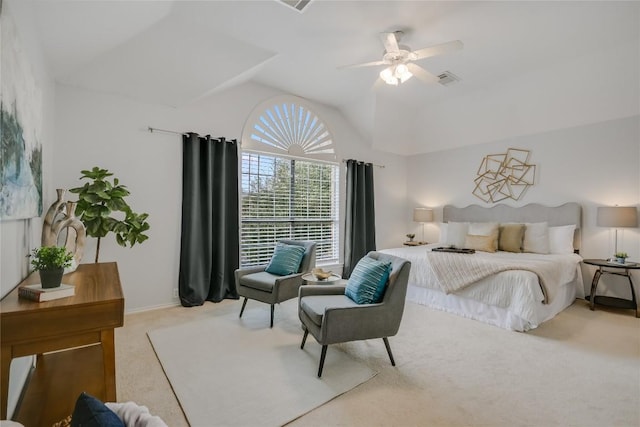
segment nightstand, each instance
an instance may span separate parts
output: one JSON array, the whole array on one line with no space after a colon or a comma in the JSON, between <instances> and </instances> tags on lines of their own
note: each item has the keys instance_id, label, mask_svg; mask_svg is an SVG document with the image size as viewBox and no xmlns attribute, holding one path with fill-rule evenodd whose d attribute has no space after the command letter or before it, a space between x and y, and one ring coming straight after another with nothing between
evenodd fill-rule
<instances>
[{"instance_id":1,"label":"nightstand","mask_svg":"<svg viewBox=\"0 0 640 427\"><path fill-rule=\"evenodd\" d=\"M640 318L640 309L637 303L634 287L632 280L631 275L629 270L640 270L640 263L631 263L621 264L601 259L586 259L582 261L586 264L599 267L594 274L591 287L590 295L585 298L590 302L590 309L594 310L596 304L617 308L627 309L631 309L635 310L635 316ZM608 274L622 276L628 279L631 291L631 300L605 296L597 296L596 293L599 280L602 274Z\"/></svg>"},{"instance_id":2,"label":"nightstand","mask_svg":"<svg viewBox=\"0 0 640 427\"><path fill-rule=\"evenodd\" d=\"M408 246L417 246L426 245L429 243L427 242L426 242L408 241L405 241L403 244L403 245Z\"/></svg>"}]
</instances>

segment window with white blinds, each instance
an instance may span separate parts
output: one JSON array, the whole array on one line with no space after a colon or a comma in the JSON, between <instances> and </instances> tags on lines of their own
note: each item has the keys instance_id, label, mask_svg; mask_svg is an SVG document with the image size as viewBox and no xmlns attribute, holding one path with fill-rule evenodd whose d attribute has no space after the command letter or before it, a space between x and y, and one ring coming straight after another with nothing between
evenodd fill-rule
<instances>
[{"instance_id":1,"label":"window with white blinds","mask_svg":"<svg viewBox=\"0 0 640 427\"><path fill-rule=\"evenodd\" d=\"M269 263L276 243L281 239L310 240L317 242L316 262L325 263L338 262L339 230L339 169L338 165L276 156L252 152L243 152L242 159L241 257L240 262L242 267Z\"/></svg>"}]
</instances>

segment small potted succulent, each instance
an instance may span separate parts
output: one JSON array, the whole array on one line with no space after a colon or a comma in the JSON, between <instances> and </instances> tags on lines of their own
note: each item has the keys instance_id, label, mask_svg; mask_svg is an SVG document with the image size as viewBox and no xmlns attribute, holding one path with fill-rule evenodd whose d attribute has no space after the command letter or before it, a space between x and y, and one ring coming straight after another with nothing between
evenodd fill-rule
<instances>
[{"instance_id":1,"label":"small potted succulent","mask_svg":"<svg viewBox=\"0 0 640 427\"><path fill-rule=\"evenodd\" d=\"M414 237L415 239L415 234L413 233L410 233L406 234L406 236L409 240L409 242L413 242Z\"/></svg>"},{"instance_id":2,"label":"small potted succulent","mask_svg":"<svg viewBox=\"0 0 640 427\"><path fill-rule=\"evenodd\" d=\"M52 288L60 286L65 267L70 266L73 259L73 255L66 247L50 246L43 246L32 251L32 255L31 264L35 270L39 272L42 286L44 288Z\"/></svg>"},{"instance_id":3,"label":"small potted succulent","mask_svg":"<svg viewBox=\"0 0 640 427\"><path fill-rule=\"evenodd\" d=\"M615 255L616 261L617 263L624 264L628 255L626 252L617 252Z\"/></svg>"}]
</instances>

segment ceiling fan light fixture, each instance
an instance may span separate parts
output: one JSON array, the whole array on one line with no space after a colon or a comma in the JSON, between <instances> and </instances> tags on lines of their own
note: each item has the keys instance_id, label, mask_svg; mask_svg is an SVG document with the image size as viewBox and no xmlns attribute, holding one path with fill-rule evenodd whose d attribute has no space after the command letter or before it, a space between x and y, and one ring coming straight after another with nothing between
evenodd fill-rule
<instances>
[{"instance_id":1,"label":"ceiling fan light fixture","mask_svg":"<svg viewBox=\"0 0 640 427\"><path fill-rule=\"evenodd\" d=\"M395 75L399 77L399 76L404 74L408 72L409 71L407 66L404 64L400 64L396 66L395 71Z\"/></svg>"},{"instance_id":2,"label":"ceiling fan light fixture","mask_svg":"<svg viewBox=\"0 0 640 427\"><path fill-rule=\"evenodd\" d=\"M391 85L397 86L398 84L398 79L395 75L395 71L394 67L387 67L381 71L379 75L380 77L386 84Z\"/></svg>"},{"instance_id":3,"label":"ceiling fan light fixture","mask_svg":"<svg viewBox=\"0 0 640 427\"><path fill-rule=\"evenodd\" d=\"M400 64L395 67L394 75L395 77L400 80L400 83L403 83L412 77L413 75L405 64Z\"/></svg>"},{"instance_id":4,"label":"ceiling fan light fixture","mask_svg":"<svg viewBox=\"0 0 640 427\"><path fill-rule=\"evenodd\" d=\"M390 66L382 70L379 75L380 77L386 84L396 86L404 82L413 76L413 75L405 64L399 64Z\"/></svg>"}]
</instances>

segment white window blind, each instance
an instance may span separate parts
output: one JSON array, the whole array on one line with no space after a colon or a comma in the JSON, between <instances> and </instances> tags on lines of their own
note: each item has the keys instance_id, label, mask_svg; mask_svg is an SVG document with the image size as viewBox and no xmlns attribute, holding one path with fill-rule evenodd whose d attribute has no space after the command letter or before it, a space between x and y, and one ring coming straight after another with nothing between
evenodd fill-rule
<instances>
[{"instance_id":1,"label":"white window blind","mask_svg":"<svg viewBox=\"0 0 640 427\"><path fill-rule=\"evenodd\" d=\"M339 228L339 197L338 193L339 173L338 165L275 156L251 152L243 152L242 157L241 262L242 267L269 263L276 242L282 239L311 240L317 243L316 261L322 263L338 262Z\"/></svg>"}]
</instances>

